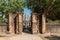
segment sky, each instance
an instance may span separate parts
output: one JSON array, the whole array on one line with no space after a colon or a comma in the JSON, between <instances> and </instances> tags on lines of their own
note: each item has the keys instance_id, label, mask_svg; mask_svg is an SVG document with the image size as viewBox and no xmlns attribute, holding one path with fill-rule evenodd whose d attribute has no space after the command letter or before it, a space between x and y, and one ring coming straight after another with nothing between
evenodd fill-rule
<instances>
[{"instance_id":1,"label":"sky","mask_svg":"<svg viewBox=\"0 0 60 40\"><path fill-rule=\"evenodd\" d=\"M32 11L26 7L24 9L24 14L27 13L28 13L29 16L31 16Z\"/></svg>"}]
</instances>

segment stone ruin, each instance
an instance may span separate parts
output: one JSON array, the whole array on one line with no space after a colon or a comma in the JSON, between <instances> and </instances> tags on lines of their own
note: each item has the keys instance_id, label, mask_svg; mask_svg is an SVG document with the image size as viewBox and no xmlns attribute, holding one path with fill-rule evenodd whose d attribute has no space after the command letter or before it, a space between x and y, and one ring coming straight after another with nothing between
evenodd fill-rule
<instances>
[{"instance_id":1,"label":"stone ruin","mask_svg":"<svg viewBox=\"0 0 60 40\"><path fill-rule=\"evenodd\" d=\"M12 14L14 13L9 13L8 16L8 26L7 26L9 34L10 33L22 33L23 29L23 18L22 13ZM43 30L44 33L44 30L41 25L43 25L41 21L38 21L43 19L39 19L37 13L32 13L31 18L31 33L34 34L41 32ZM40 26L39 27L39 25L40 25ZM44 26L44 28L45 28L45 27Z\"/></svg>"},{"instance_id":2,"label":"stone ruin","mask_svg":"<svg viewBox=\"0 0 60 40\"><path fill-rule=\"evenodd\" d=\"M9 31L7 32L12 33L22 33L22 14L21 13L15 14L9 13L8 16L8 26L7 26L9 29Z\"/></svg>"}]
</instances>

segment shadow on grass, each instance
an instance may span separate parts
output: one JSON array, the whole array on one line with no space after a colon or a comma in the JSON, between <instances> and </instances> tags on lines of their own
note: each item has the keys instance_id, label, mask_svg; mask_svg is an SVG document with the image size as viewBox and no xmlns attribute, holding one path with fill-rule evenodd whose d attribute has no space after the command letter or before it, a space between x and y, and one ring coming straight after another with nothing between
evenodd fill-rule
<instances>
[{"instance_id":1,"label":"shadow on grass","mask_svg":"<svg viewBox=\"0 0 60 40\"><path fill-rule=\"evenodd\" d=\"M60 40L60 36L51 35L51 36L44 37L47 39L50 40Z\"/></svg>"}]
</instances>

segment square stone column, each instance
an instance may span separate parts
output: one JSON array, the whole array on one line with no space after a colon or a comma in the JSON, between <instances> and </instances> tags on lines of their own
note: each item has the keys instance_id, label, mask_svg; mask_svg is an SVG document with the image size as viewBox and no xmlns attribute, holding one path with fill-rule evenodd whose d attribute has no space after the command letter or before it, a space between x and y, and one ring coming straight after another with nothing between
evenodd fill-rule
<instances>
[{"instance_id":1,"label":"square stone column","mask_svg":"<svg viewBox=\"0 0 60 40\"><path fill-rule=\"evenodd\" d=\"M38 15L39 21L39 32L42 33L42 14L40 14Z\"/></svg>"},{"instance_id":2,"label":"square stone column","mask_svg":"<svg viewBox=\"0 0 60 40\"><path fill-rule=\"evenodd\" d=\"M14 24L13 15L14 14L10 13L8 15L8 23L9 33L14 33Z\"/></svg>"},{"instance_id":3,"label":"square stone column","mask_svg":"<svg viewBox=\"0 0 60 40\"><path fill-rule=\"evenodd\" d=\"M44 14L42 14L42 33L45 33L46 31L46 15Z\"/></svg>"},{"instance_id":4,"label":"square stone column","mask_svg":"<svg viewBox=\"0 0 60 40\"><path fill-rule=\"evenodd\" d=\"M32 13L32 34L34 34L38 33L38 24L37 13Z\"/></svg>"},{"instance_id":5,"label":"square stone column","mask_svg":"<svg viewBox=\"0 0 60 40\"><path fill-rule=\"evenodd\" d=\"M16 27L15 25L15 32L18 33L19 33L18 28L19 30L18 22L19 18L18 20L18 16L17 14L15 21L16 19L15 23Z\"/></svg>"},{"instance_id":6,"label":"square stone column","mask_svg":"<svg viewBox=\"0 0 60 40\"><path fill-rule=\"evenodd\" d=\"M22 13L20 13L18 14L19 18L18 16L19 22L19 26L18 24L19 28L19 33L22 33L23 29L23 23L22 19L23 21L22 17Z\"/></svg>"},{"instance_id":7,"label":"square stone column","mask_svg":"<svg viewBox=\"0 0 60 40\"><path fill-rule=\"evenodd\" d=\"M23 29L22 17L22 13L18 13L16 17L16 32L18 33L22 33Z\"/></svg>"},{"instance_id":8,"label":"square stone column","mask_svg":"<svg viewBox=\"0 0 60 40\"><path fill-rule=\"evenodd\" d=\"M41 33L45 33L46 31L46 15L44 14L39 14L39 32Z\"/></svg>"}]
</instances>

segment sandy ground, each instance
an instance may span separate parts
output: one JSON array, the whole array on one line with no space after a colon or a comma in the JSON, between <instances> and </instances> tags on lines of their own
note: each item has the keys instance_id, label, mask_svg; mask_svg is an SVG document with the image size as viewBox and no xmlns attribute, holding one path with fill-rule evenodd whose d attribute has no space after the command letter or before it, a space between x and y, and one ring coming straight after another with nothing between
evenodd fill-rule
<instances>
[{"instance_id":1,"label":"sandy ground","mask_svg":"<svg viewBox=\"0 0 60 40\"><path fill-rule=\"evenodd\" d=\"M43 34L38 35L44 40L60 40L60 33L47 33Z\"/></svg>"},{"instance_id":2,"label":"sandy ground","mask_svg":"<svg viewBox=\"0 0 60 40\"><path fill-rule=\"evenodd\" d=\"M23 33L21 34L14 34L16 35L10 34L4 35L0 35L0 40L43 40L39 37L41 36L31 34Z\"/></svg>"},{"instance_id":3,"label":"sandy ground","mask_svg":"<svg viewBox=\"0 0 60 40\"><path fill-rule=\"evenodd\" d=\"M0 40L60 40L60 33L58 34L52 33L40 34L33 34L23 33L21 34L0 34Z\"/></svg>"}]
</instances>

